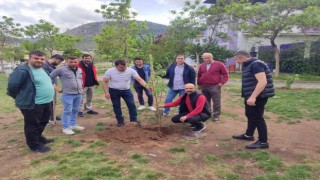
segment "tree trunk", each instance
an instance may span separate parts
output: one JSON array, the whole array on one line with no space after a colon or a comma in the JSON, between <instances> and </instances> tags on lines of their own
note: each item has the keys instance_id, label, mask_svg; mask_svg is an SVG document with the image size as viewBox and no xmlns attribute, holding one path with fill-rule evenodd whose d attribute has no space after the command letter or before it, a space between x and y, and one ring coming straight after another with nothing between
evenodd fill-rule
<instances>
[{"instance_id":1,"label":"tree trunk","mask_svg":"<svg viewBox=\"0 0 320 180\"><path fill-rule=\"evenodd\" d=\"M278 77L280 73L280 51L276 44L275 45L275 41L273 40L271 40L271 44L274 50L275 64L276 62L275 67L275 77Z\"/></svg>"}]
</instances>

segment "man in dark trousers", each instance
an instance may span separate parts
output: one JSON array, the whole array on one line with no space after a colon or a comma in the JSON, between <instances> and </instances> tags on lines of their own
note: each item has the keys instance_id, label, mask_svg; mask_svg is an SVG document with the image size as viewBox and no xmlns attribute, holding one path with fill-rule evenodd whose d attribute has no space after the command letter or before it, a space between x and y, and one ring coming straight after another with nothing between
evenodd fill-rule
<instances>
[{"instance_id":1,"label":"man in dark trousers","mask_svg":"<svg viewBox=\"0 0 320 180\"><path fill-rule=\"evenodd\" d=\"M172 122L177 123L181 123L186 122L190 123L193 128L192 132L200 132L204 130L206 128L204 124L202 123L211 117L211 112L205 96L201 94L196 92L196 89L194 84L189 83L185 85L185 93L184 95L179 97L176 101L162 105L159 105L159 108L164 107L172 107L180 105L179 114L172 117Z\"/></svg>"},{"instance_id":2,"label":"man in dark trousers","mask_svg":"<svg viewBox=\"0 0 320 180\"><path fill-rule=\"evenodd\" d=\"M46 72L50 77L50 73L54 71L59 64L64 61L64 59L61 55L57 54L54 55L49 58L51 59L46 60L42 68L46 71ZM51 125L55 123L55 120L61 120L61 118L55 115L55 109L57 101L57 96L56 92L61 92L61 89L57 88L54 90L56 91L54 95L52 109L52 111L48 125L50 124ZM55 84L57 84L56 79L54 79L53 82Z\"/></svg>"},{"instance_id":3,"label":"man in dark trousers","mask_svg":"<svg viewBox=\"0 0 320 180\"><path fill-rule=\"evenodd\" d=\"M250 54L244 51L240 51L235 53L234 57L238 63L243 64L242 81L242 97L244 97L245 111L248 121L247 125L247 129L245 133L240 135L234 135L233 137L234 139L252 141L254 140L253 134L257 127L259 137L258 141L252 144L246 146L246 149L269 148L267 133L267 126L263 116L264 112L264 108L269 98L275 95L273 82L270 70L266 63L254 57L251 57Z\"/></svg>"},{"instance_id":4,"label":"man in dark trousers","mask_svg":"<svg viewBox=\"0 0 320 180\"><path fill-rule=\"evenodd\" d=\"M15 99L16 106L20 109L24 117L24 130L27 144L29 148L33 151L42 153L50 151L50 147L45 146L45 144L53 142L53 139L46 139L42 134L49 120L51 114L52 106L52 102L54 94L54 90L51 79L45 71L41 68L45 61L45 54L40 51L32 51L29 55L29 62L19 66L13 72L10 76L8 82L7 94Z\"/></svg>"},{"instance_id":5,"label":"man in dark trousers","mask_svg":"<svg viewBox=\"0 0 320 180\"><path fill-rule=\"evenodd\" d=\"M78 63L78 67L83 70L82 71L83 89L83 91L82 98L78 114L79 118L84 116L83 110L87 110L87 114L91 114L95 115L99 113L95 111L94 112L92 105L92 100L94 92L94 88L98 88L99 84L97 77L97 71L95 66L93 63L93 59L91 55L87 54L83 54L82 59L83 60ZM86 97L86 101L84 104L83 101L84 97Z\"/></svg>"}]
</instances>

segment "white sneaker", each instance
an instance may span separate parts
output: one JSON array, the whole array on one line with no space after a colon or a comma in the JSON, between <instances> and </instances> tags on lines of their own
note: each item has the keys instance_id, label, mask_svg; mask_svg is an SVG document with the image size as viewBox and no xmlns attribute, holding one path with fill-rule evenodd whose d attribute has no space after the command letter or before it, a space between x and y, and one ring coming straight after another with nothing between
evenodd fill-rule
<instances>
[{"instance_id":1,"label":"white sneaker","mask_svg":"<svg viewBox=\"0 0 320 180\"><path fill-rule=\"evenodd\" d=\"M73 130L79 130L80 131L86 129L84 127L77 125L73 126L71 126L69 127Z\"/></svg>"},{"instance_id":2,"label":"white sneaker","mask_svg":"<svg viewBox=\"0 0 320 180\"><path fill-rule=\"evenodd\" d=\"M74 131L73 131L69 128L65 128L67 129L63 129L63 133L68 135L72 135L75 134Z\"/></svg>"},{"instance_id":3,"label":"white sneaker","mask_svg":"<svg viewBox=\"0 0 320 180\"><path fill-rule=\"evenodd\" d=\"M140 105L137 109L138 110L142 110L146 108L144 105Z\"/></svg>"},{"instance_id":4,"label":"white sneaker","mask_svg":"<svg viewBox=\"0 0 320 180\"><path fill-rule=\"evenodd\" d=\"M148 109L152 111L156 111L156 108L152 107L154 106L149 106Z\"/></svg>"}]
</instances>

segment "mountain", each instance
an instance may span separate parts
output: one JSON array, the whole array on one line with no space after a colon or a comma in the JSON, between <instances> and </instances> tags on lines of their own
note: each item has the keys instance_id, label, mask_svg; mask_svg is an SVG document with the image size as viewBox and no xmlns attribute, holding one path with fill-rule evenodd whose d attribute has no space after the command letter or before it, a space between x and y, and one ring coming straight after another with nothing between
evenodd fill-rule
<instances>
[{"instance_id":1,"label":"mountain","mask_svg":"<svg viewBox=\"0 0 320 180\"><path fill-rule=\"evenodd\" d=\"M77 36L81 36L83 37L83 41L78 43L77 48L81 49L82 50L86 50L95 49L95 45L96 46L93 40L93 37L101 32L101 31L107 24L107 22L94 22L90 23L84 24L73 29L68 30L64 33L67 34ZM165 34L167 27L166 25L159 24L147 21L146 23L149 30L153 30L155 35Z\"/></svg>"}]
</instances>

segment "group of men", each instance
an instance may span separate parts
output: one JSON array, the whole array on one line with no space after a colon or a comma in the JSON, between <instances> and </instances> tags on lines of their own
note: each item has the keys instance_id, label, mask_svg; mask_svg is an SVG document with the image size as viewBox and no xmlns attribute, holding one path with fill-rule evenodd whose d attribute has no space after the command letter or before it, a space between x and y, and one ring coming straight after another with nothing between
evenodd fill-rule
<instances>
[{"instance_id":1,"label":"group of men","mask_svg":"<svg viewBox=\"0 0 320 180\"><path fill-rule=\"evenodd\" d=\"M49 60L45 61L45 54L40 51L32 51L29 55L29 62L16 68L10 76L8 84L8 94L14 98L17 106L21 111L24 117L24 130L27 144L32 151L39 152L46 152L51 149L45 144L53 142L53 139L47 139L42 134L49 120L55 120L56 92L62 93L61 98L63 106L62 119L63 133L68 135L75 134L74 130L85 130L77 122L77 117L84 117L84 110L89 114L98 114L92 107L93 89L99 85L96 68L92 61L92 56L85 53L79 63L77 57L71 56L66 59L65 66L57 67L64 59L59 55L52 56ZM177 123L189 122L193 132L200 132L206 128L203 122L213 116L213 121L219 121L221 110L221 88L228 80L228 72L224 64L213 59L212 53L204 53L202 57L204 61L199 67L197 80L198 88L203 94L196 92L195 81L196 77L194 68L185 63L185 56L181 54L176 56L176 63L171 64L163 77L169 79L168 86L169 90L164 105L159 105L158 108L164 107L163 116L169 115L171 107L179 105L179 113L172 118L172 122ZM141 125L137 118L137 110L142 110L146 108L144 104L143 90L148 98L148 109L154 112L152 89L147 83L151 74L150 66L145 65L142 58L135 58L133 67L128 68L125 60L115 60L115 67L109 68L103 76L102 85L106 99L111 99L118 127L124 126L125 123L121 108L121 97L125 102L129 111L130 122ZM249 54L241 51L234 55L238 63L244 63L244 87L242 91L246 106L246 115L248 119L248 127L246 133L232 138L243 140L253 140L253 134L256 127L258 129L259 139L256 143L247 146L247 148L268 148L266 123L263 118L263 110L268 98L274 94L271 76L265 63L257 59L252 59ZM137 93L140 106L136 108L130 86L131 81ZM57 86L57 76L61 80L61 88ZM172 102L178 93L180 97L176 101ZM212 112L210 108L211 99L213 103ZM83 104L83 96L86 96L86 100ZM254 83L250 77L255 77ZM248 89L245 84L248 80Z\"/></svg>"}]
</instances>

